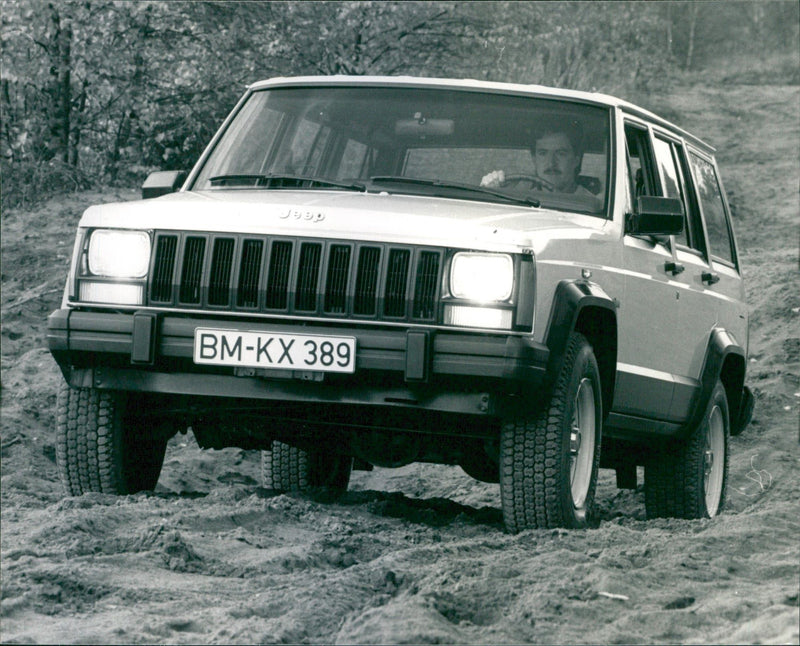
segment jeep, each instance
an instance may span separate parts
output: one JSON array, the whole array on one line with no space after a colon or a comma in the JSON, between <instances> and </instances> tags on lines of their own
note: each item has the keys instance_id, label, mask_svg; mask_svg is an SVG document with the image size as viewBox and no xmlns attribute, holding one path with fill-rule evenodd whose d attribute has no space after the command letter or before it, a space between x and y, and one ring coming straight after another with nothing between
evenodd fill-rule
<instances>
[{"instance_id":1,"label":"jeep","mask_svg":"<svg viewBox=\"0 0 800 646\"><path fill-rule=\"evenodd\" d=\"M636 489L641 466L647 517L709 518L721 512L725 500L730 436L740 433L752 418L753 396L745 385L749 316L729 208L711 146L647 110L610 96L538 86L423 78L330 76L269 79L249 87L190 172L160 171L146 178L141 200L89 207L80 221L62 304L48 319L48 345L65 378L57 400L57 463L67 496L95 491L124 495L156 487L170 437L191 430L202 448L260 450L265 488L341 495L354 469L402 466L416 461L458 465L474 479L499 484L504 525L512 532L533 528L583 528L599 522L595 494L599 468L615 469L617 487Z\"/></svg>"}]
</instances>

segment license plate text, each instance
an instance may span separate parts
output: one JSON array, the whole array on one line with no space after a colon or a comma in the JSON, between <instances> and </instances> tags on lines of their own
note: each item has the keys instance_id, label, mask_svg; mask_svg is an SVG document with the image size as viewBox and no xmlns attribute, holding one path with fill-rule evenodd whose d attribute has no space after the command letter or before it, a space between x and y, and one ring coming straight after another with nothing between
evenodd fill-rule
<instances>
[{"instance_id":1,"label":"license plate text","mask_svg":"<svg viewBox=\"0 0 800 646\"><path fill-rule=\"evenodd\" d=\"M198 364L218 365L352 373L355 369L355 357L356 341L354 337L342 337L315 335L303 335L196 328L194 343L194 362Z\"/></svg>"}]
</instances>

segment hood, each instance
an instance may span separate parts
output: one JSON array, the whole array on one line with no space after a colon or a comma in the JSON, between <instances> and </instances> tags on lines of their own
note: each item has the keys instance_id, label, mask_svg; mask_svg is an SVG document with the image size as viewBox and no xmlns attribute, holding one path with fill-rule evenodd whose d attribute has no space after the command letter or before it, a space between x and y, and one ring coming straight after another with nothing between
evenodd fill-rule
<instances>
[{"instance_id":1,"label":"hood","mask_svg":"<svg viewBox=\"0 0 800 646\"><path fill-rule=\"evenodd\" d=\"M269 191L257 190L198 191L176 193L153 199L93 206L85 211L80 226L91 227L228 232L374 241L481 249L512 252L534 247L534 239L542 237L585 238L602 230L605 221L595 217L521 206L423 196L319 190L299 191L282 189Z\"/></svg>"}]
</instances>

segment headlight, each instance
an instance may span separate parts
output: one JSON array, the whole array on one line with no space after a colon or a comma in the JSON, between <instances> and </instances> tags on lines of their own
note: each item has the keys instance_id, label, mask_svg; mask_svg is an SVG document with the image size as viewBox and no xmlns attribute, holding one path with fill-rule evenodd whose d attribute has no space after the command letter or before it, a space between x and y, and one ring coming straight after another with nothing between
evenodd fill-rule
<instances>
[{"instance_id":1,"label":"headlight","mask_svg":"<svg viewBox=\"0 0 800 646\"><path fill-rule=\"evenodd\" d=\"M450 275L450 291L454 297L482 302L505 301L512 295L514 280L514 266L511 256L502 254L479 253L463 252L455 254L452 261Z\"/></svg>"},{"instance_id":2,"label":"headlight","mask_svg":"<svg viewBox=\"0 0 800 646\"><path fill-rule=\"evenodd\" d=\"M90 272L95 275L116 278L140 278L145 276L149 268L151 243L149 235L143 231L128 231L101 229L92 232L89 242L88 251L88 267Z\"/></svg>"}]
</instances>

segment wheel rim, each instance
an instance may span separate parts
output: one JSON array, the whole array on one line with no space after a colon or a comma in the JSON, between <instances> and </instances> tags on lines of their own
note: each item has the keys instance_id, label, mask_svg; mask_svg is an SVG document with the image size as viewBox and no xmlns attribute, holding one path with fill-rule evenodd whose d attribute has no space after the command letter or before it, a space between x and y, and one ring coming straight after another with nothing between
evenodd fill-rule
<instances>
[{"instance_id":1,"label":"wheel rim","mask_svg":"<svg viewBox=\"0 0 800 646\"><path fill-rule=\"evenodd\" d=\"M570 435L570 484L573 503L576 508L580 508L584 506L591 482L594 463L596 428L595 393L592 383L589 378L584 378L579 384L576 396Z\"/></svg>"},{"instance_id":2,"label":"wheel rim","mask_svg":"<svg viewBox=\"0 0 800 646\"><path fill-rule=\"evenodd\" d=\"M725 450L725 431L723 415L719 406L714 406L709 417L705 439L705 445L703 457L705 504L708 515L713 518L718 512L721 499L724 472Z\"/></svg>"}]
</instances>

